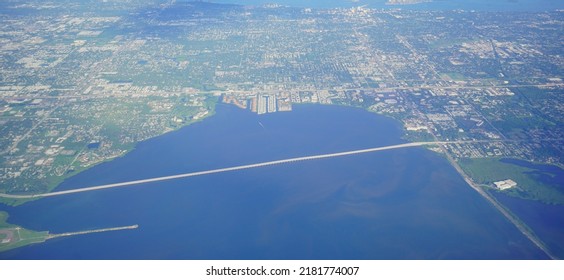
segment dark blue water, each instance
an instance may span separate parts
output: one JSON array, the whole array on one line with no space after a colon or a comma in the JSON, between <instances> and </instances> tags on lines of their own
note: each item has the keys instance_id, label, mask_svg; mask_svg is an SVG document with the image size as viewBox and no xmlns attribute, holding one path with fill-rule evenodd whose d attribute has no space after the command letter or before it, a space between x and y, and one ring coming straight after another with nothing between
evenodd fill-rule
<instances>
[{"instance_id":1,"label":"dark blue water","mask_svg":"<svg viewBox=\"0 0 564 280\"><path fill-rule=\"evenodd\" d=\"M531 228L535 233L545 244L554 255L561 258L564 257L564 206L560 205L549 205L536 201L522 199L508 196L502 193L493 193L497 200L507 207Z\"/></svg>"},{"instance_id":2,"label":"dark blue water","mask_svg":"<svg viewBox=\"0 0 564 280\"><path fill-rule=\"evenodd\" d=\"M61 238L0 254L3 259L523 259L547 258L481 197L467 185L445 159L422 148L404 149L252 169L149 184L141 186L46 198L17 207L0 206L11 213L10 222L37 230L48 230L55 233L136 224L140 229ZM295 107L293 112L259 116L229 105L219 105L215 116L188 127L139 144L136 149L126 156L98 166L65 181L59 189L73 188L300 156L381 146L400 143L401 130L396 121L361 110L335 106L304 105Z\"/></svg>"},{"instance_id":3,"label":"dark blue water","mask_svg":"<svg viewBox=\"0 0 564 280\"><path fill-rule=\"evenodd\" d=\"M216 0L212 2L248 5L261 5L275 3L296 7L325 8L345 8L365 5L370 8L396 8L409 9L432 10L456 10L454 9L485 11L516 11L527 12L550 11L558 9L563 9L564 5L562 1L548 0L435 0L429 3L423 3L412 5L386 5L387 0L360 0L356 1L346 0L335 0L331 1L323 0Z\"/></svg>"},{"instance_id":4,"label":"dark blue water","mask_svg":"<svg viewBox=\"0 0 564 280\"><path fill-rule=\"evenodd\" d=\"M493 192L492 194L501 202L513 212L519 216L540 238L556 256L564 257L564 205L549 205L536 201L522 199L508 196L503 193ZM528 175L560 191L564 191L564 171L558 167L549 165L537 164L515 159L501 159L502 162L516 165L532 169L532 171L527 172Z\"/></svg>"},{"instance_id":5,"label":"dark blue water","mask_svg":"<svg viewBox=\"0 0 564 280\"><path fill-rule=\"evenodd\" d=\"M505 159L501 159L501 163L502 162L532 169L532 170L524 173L527 175L537 181L539 181L556 189L564 193L564 170L557 166L541 164L537 164L521 160L515 159L511 159L507 158Z\"/></svg>"}]
</instances>

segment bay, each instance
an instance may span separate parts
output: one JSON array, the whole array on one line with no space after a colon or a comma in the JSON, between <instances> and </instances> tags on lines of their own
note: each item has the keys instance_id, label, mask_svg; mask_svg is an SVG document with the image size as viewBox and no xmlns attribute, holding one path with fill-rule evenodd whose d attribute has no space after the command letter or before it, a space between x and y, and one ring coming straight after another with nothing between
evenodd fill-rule
<instances>
[{"instance_id":1,"label":"bay","mask_svg":"<svg viewBox=\"0 0 564 280\"><path fill-rule=\"evenodd\" d=\"M138 224L139 229L59 238L0 254L2 259L542 259L547 257L489 204L468 186L443 157L424 148L406 148L342 157L264 167L100 191L46 198L16 207L0 206L11 214L9 222L36 230L48 230L55 233ZM296 157L384 146L403 143L401 126L395 121L360 109L336 106L306 105L295 106L294 111L259 116L229 105L218 104L216 115L190 126L138 144L135 150L123 157L97 166L66 180L57 190L62 190Z\"/></svg>"},{"instance_id":2,"label":"bay","mask_svg":"<svg viewBox=\"0 0 564 280\"><path fill-rule=\"evenodd\" d=\"M502 192L492 192L496 199L518 216L522 220L526 223L545 244L553 254L559 257L564 256L564 205L552 205L532 200L509 196ZM501 159L502 162L532 169L526 173L536 180L550 186L559 191L564 191L564 171L559 167L550 165L538 164L516 159Z\"/></svg>"}]
</instances>

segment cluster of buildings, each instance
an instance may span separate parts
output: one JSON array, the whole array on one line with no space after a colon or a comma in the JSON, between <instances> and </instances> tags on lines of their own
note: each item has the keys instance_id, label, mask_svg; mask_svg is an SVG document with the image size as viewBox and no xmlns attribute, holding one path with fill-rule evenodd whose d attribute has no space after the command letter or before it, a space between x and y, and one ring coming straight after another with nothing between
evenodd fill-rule
<instances>
[{"instance_id":1,"label":"cluster of buildings","mask_svg":"<svg viewBox=\"0 0 564 280\"><path fill-rule=\"evenodd\" d=\"M39 10L12 18L8 15L0 19L0 57L0 61L0 192L43 192L50 184L78 170L123 154L136 143L209 116L217 99L260 114L291 111L294 104L305 103L336 104L360 107L396 118L404 124L408 140L481 140L473 143L448 145L448 151L456 158L513 157L562 165L563 113L561 67L561 42L552 32L562 27L561 12L522 15L518 20L502 13L382 10L364 8L319 10L271 6L240 9L234 6L222 13L192 12L175 17L179 13L162 13L177 6L156 6L146 15L129 10L135 3L122 2L98 7L73 6L43 9L45 3L39 1L28 7ZM529 32L522 29L523 18L527 19ZM198 4L191 4L190 11L198 8ZM147 26L137 31L133 26ZM90 143L100 144L89 149Z\"/></svg>"}]
</instances>

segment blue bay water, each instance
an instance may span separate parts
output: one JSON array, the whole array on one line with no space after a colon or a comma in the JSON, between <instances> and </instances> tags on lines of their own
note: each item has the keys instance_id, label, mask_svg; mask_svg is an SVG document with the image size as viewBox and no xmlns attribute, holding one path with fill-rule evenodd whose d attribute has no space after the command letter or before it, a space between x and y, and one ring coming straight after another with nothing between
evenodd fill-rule
<instances>
[{"instance_id":1,"label":"blue bay water","mask_svg":"<svg viewBox=\"0 0 564 280\"><path fill-rule=\"evenodd\" d=\"M525 222L545 244L554 255L558 257L564 256L564 206L560 205L548 205L538 201L526 200L508 196L502 193L493 193L496 199L518 216L521 220Z\"/></svg>"},{"instance_id":2,"label":"blue bay water","mask_svg":"<svg viewBox=\"0 0 564 280\"><path fill-rule=\"evenodd\" d=\"M46 198L16 207L0 206L11 214L9 222L36 230L48 230L55 233L138 224L139 229L60 238L0 254L1 259L540 259L547 258L511 224L479 195L468 186L443 157L422 148L407 148L343 157L265 167L148 184L132 187ZM183 173L294 157L359 149L402 143L400 126L393 120L358 109L335 106L303 105L295 106L294 111L259 116L232 106L219 104L216 115L196 124L138 144L135 150L122 158L99 165L65 181L59 190Z\"/></svg>"},{"instance_id":3,"label":"blue bay water","mask_svg":"<svg viewBox=\"0 0 564 280\"><path fill-rule=\"evenodd\" d=\"M497 200L507 207L529 226L539 237L551 251L555 255L559 257L564 256L564 205L548 205L541 202L516 198L497 192L492 192ZM560 191L564 191L564 171L558 167L549 165L537 164L515 159L501 159L502 162L516 165L532 169L533 170L527 172L529 176Z\"/></svg>"},{"instance_id":4,"label":"blue bay water","mask_svg":"<svg viewBox=\"0 0 564 280\"><path fill-rule=\"evenodd\" d=\"M212 2L246 5L262 5L274 3L296 7L321 8L345 8L361 6L365 5L370 8L374 8L378 9L385 8L417 9L424 10L455 10L459 9L466 10L489 11L511 11L530 12L549 11L564 8L562 1L546 0L435 0L431 2L412 5L386 5L387 0L334 0L330 1L324 0L216 0Z\"/></svg>"}]
</instances>

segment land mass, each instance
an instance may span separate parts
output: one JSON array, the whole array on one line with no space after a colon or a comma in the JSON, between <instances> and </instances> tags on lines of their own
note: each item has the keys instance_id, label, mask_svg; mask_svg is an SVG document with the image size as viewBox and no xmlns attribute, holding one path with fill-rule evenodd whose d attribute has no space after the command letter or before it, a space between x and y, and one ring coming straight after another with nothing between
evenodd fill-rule
<instances>
[{"instance_id":1,"label":"land mass","mask_svg":"<svg viewBox=\"0 0 564 280\"><path fill-rule=\"evenodd\" d=\"M33 231L7 223L8 213L0 211L0 252L6 251L25 246L37 243L41 243L47 240L56 238L65 237L88 234L124 230L130 230L137 229L139 225L134 225L128 226L107 228L81 231L56 234L51 234L47 231Z\"/></svg>"},{"instance_id":2,"label":"land mass","mask_svg":"<svg viewBox=\"0 0 564 280\"><path fill-rule=\"evenodd\" d=\"M512 179L518 187L503 192L508 195L564 206L562 188L531 177L528 169L501 162L499 158L512 158L563 167L564 125L563 108L562 45L556 33L561 32L563 10L538 13L502 13L384 10L365 8L318 10L273 6L257 7L178 1L148 4L144 1L106 2L86 0L79 4L16 0L0 4L1 11L9 11L0 21L0 30L6 43L0 46L0 56L8 58L0 61L0 182L0 202L15 205L49 195L63 180L100 163L125 155L139 142L185 126L212 115L218 100L261 114L291 111L293 104L306 103L335 104L358 107L395 118L404 125L407 140L414 143L432 141L445 142L437 151L445 154L458 171L480 188L499 180ZM6 239L40 243L45 234L14 227L2 231ZM413 4L427 1L389 0L388 4Z\"/></svg>"},{"instance_id":3,"label":"land mass","mask_svg":"<svg viewBox=\"0 0 564 280\"><path fill-rule=\"evenodd\" d=\"M48 239L49 235L47 231L41 231L41 232L29 230L18 226L7 223L8 213L6 212L0 211L0 252L1 252L36 243L41 243Z\"/></svg>"},{"instance_id":4,"label":"land mass","mask_svg":"<svg viewBox=\"0 0 564 280\"><path fill-rule=\"evenodd\" d=\"M429 141L434 136L441 141L469 141L448 146L446 151L456 159L515 158L562 167L561 147L564 139L561 110L563 81L560 75L560 44L551 31L559 28L561 12L512 14L500 13L382 10L359 7L348 9L314 10L286 7L247 7L199 2L171 1L165 4L107 3L84 1L84 5L45 4L40 1L26 1L26 13L8 18L0 29L11 43L0 49L1 54L12 59L1 62L0 105L1 140L0 145L0 193L19 195L49 193L64 180L98 164L125 155L138 143L210 116L219 100L261 114L291 111L293 104L306 103L336 104L359 107L397 119L405 126L407 140L414 142ZM522 189L508 194L555 204L564 204L563 196L543 196L518 178L519 174L510 175ZM1 5L11 11L17 11L22 7L16 1ZM0 198L0 202L15 205L27 201ZM532 24L521 33L523 18ZM419 1L389 1L393 3L413 3ZM500 139L517 141L471 141Z\"/></svg>"},{"instance_id":5,"label":"land mass","mask_svg":"<svg viewBox=\"0 0 564 280\"><path fill-rule=\"evenodd\" d=\"M314 160L346 156L381 151L414 147L445 144L450 142L418 142L401 144L381 147L350 151L301 157L251 164L218 169L194 172L182 174L160 177L144 179L132 181L75 189L40 194L22 195L0 194L0 197L12 199L32 199L36 198L57 196L78 193L102 190L113 188L132 186L147 183L172 180L190 177L212 174L233 171L276 165L310 160Z\"/></svg>"}]
</instances>

